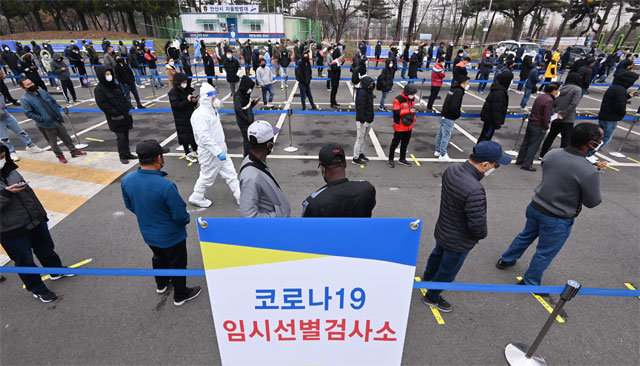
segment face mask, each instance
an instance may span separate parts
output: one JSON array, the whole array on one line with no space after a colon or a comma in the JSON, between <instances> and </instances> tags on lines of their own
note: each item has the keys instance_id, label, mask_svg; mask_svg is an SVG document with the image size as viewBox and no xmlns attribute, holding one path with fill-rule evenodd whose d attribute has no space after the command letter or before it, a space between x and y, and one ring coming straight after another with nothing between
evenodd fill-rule
<instances>
[{"instance_id":1,"label":"face mask","mask_svg":"<svg viewBox=\"0 0 640 366\"><path fill-rule=\"evenodd\" d=\"M410 95L407 97L411 100L413 100L415 97L415 95Z\"/></svg>"},{"instance_id":2,"label":"face mask","mask_svg":"<svg viewBox=\"0 0 640 366\"><path fill-rule=\"evenodd\" d=\"M111 82L113 80L113 76L111 75L106 75L105 77L106 81Z\"/></svg>"},{"instance_id":3,"label":"face mask","mask_svg":"<svg viewBox=\"0 0 640 366\"><path fill-rule=\"evenodd\" d=\"M124 60L120 59L115 60L118 62L116 63L123 63L123 61Z\"/></svg>"},{"instance_id":4,"label":"face mask","mask_svg":"<svg viewBox=\"0 0 640 366\"><path fill-rule=\"evenodd\" d=\"M228 59L231 59L232 58L232 54L228 54L226 55Z\"/></svg>"},{"instance_id":5,"label":"face mask","mask_svg":"<svg viewBox=\"0 0 640 366\"><path fill-rule=\"evenodd\" d=\"M11 50L8 48L3 49L8 52Z\"/></svg>"},{"instance_id":6,"label":"face mask","mask_svg":"<svg viewBox=\"0 0 640 366\"><path fill-rule=\"evenodd\" d=\"M38 87L36 85L32 85L26 89L29 90L27 91L33 92L37 91Z\"/></svg>"},{"instance_id":7,"label":"face mask","mask_svg":"<svg viewBox=\"0 0 640 366\"><path fill-rule=\"evenodd\" d=\"M217 110L221 109L223 104L222 103L219 99L216 98L212 103L212 107Z\"/></svg>"},{"instance_id":8,"label":"face mask","mask_svg":"<svg viewBox=\"0 0 640 366\"><path fill-rule=\"evenodd\" d=\"M393 64L394 65L392 61L390 64L389 64L391 68L393 68Z\"/></svg>"},{"instance_id":9,"label":"face mask","mask_svg":"<svg viewBox=\"0 0 640 366\"><path fill-rule=\"evenodd\" d=\"M61 58L56 59L57 62L60 62L64 59Z\"/></svg>"},{"instance_id":10,"label":"face mask","mask_svg":"<svg viewBox=\"0 0 640 366\"><path fill-rule=\"evenodd\" d=\"M485 178L486 177L490 175L497 169L494 168L492 168L490 169L484 173Z\"/></svg>"},{"instance_id":11,"label":"face mask","mask_svg":"<svg viewBox=\"0 0 640 366\"><path fill-rule=\"evenodd\" d=\"M603 145L604 144L602 140L596 147L592 149L590 147L590 151L599 151L599 150Z\"/></svg>"},{"instance_id":12,"label":"face mask","mask_svg":"<svg viewBox=\"0 0 640 366\"><path fill-rule=\"evenodd\" d=\"M247 92L247 94L251 94L252 93L252 89L248 89Z\"/></svg>"},{"instance_id":13,"label":"face mask","mask_svg":"<svg viewBox=\"0 0 640 366\"><path fill-rule=\"evenodd\" d=\"M0 161L0 169L1 169L5 166L6 160L7 159L3 158Z\"/></svg>"},{"instance_id":14,"label":"face mask","mask_svg":"<svg viewBox=\"0 0 640 366\"><path fill-rule=\"evenodd\" d=\"M272 142L269 147L269 144L267 144L267 149L269 150L268 154L272 153L274 146L274 145Z\"/></svg>"},{"instance_id":15,"label":"face mask","mask_svg":"<svg viewBox=\"0 0 640 366\"><path fill-rule=\"evenodd\" d=\"M174 65L174 62L169 62L169 65L172 66Z\"/></svg>"},{"instance_id":16,"label":"face mask","mask_svg":"<svg viewBox=\"0 0 640 366\"><path fill-rule=\"evenodd\" d=\"M470 89L470 85L468 83L464 88L465 90L469 90Z\"/></svg>"},{"instance_id":17,"label":"face mask","mask_svg":"<svg viewBox=\"0 0 640 366\"><path fill-rule=\"evenodd\" d=\"M266 64L262 64L260 65L262 68L266 67Z\"/></svg>"},{"instance_id":18,"label":"face mask","mask_svg":"<svg viewBox=\"0 0 640 366\"><path fill-rule=\"evenodd\" d=\"M180 86L181 88L185 89L187 87L188 83L181 83Z\"/></svg>"}]
</instances>

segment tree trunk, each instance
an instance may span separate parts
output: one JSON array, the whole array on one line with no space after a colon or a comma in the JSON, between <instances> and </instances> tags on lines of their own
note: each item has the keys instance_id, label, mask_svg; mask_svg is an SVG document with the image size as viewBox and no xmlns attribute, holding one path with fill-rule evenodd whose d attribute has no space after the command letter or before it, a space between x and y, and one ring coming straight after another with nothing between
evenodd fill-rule
<instances>
[{"instance_id":1,"label":"tree trunk","mask_svg":"<svg viewBox=\"0 0 640 366\"><path fill-rule=\"evenodd\" d=\"M107 21L107 30L110 31L111 31L112 26L112 22L111 17L109 13L104 14L106 15Z\"/></svg>"},{"instance_id":2,"label":"tree trunk","mask_svg":"<svg viewBox=\"0 0 640 366\"><path fill-rule=\"evenodd\" d=\"M490 22L488 26L488 30L486 34L486 36L484 40L484 43L487 43L488 41L490 32L492 28L493 22L494 24L495 17L497 12L495 11L494 11Z\"/></svg>"},{"instance_id":3,"label":"tree trunk","mask_svg":"<svg viewBox=\"0 0 640 366\"><path fill-rule=\"evenodd\" d=\"M553 48L557 49L560 43L561 38L563 34L570 17L568 13L570 12L568 11L563 18L563 20L556 34L556 39Z\"/></svg>"},{"instance_id":4,"label":"tree trunk","mask_svg":"<svg viewBox=\"0 0 640 366\"><path fill-rule=\"evenodd\" d=\"M604 15L603 15L599 26L594 37L595 40L598 40L600 36L603 31L606 24L607 19L612 8L614 1L615 0L607 0L607 3Z\"/></svg>"},{"instance_id":5,"label":"tree trunk","mask_svg":"<svg viewBox=\"0 0 640 366\"><path fill-rule=\"evenodd\" d=\"M104 30L104 29L100 21L100 20L97 15L94 15L94 17L100 29L100 30Z\"/></svg>"},{"instance_id":6,"label":"tree trunk","mask_svg":"<svg viewBox=\"0 0 640 366\"><path fill-rule=\"evenodd\" d=\"M124 32L127 32L127 23L125 19L124 15L120 10L119 14L121 18L121 22L122 26Z\"/></svg>"},{"instance_id":7,"label":"tree trunk","mask_svg":"<svg viewBox=\"0 0 640 366\"><path fill-rule=\"evenodd\" d=\"M454 40L454 43L459 43L460 39L463 35L467 25L468 21L469 18L465 18L464 21L464 22L460 28L460 30ZM464 39L462 39L462 42L464 42Z\"/></svg>"},{"instance_id":8,"label":"tree trunk","mask_svg":"<svg viewBox=\"0 0 640 366\"><path fill-rule=\"evenodd\" d=\"M9 27L10 34L12 34L17 33L14 30L13 25L12 25L9 17L7 17L8 29Z\"/></svg>"},{"instance_id":9,"label":"tree trunk","mask_svg":"<svg viewBox=\"0 0 640 366\"><path fill-rule=\"evenodd\" d=\"M519 37L521 32L524 25L525 16L520 15L514 18L513 21L513 27L511 33L511 39L515 40L519 40Z\"/></svg>"},{"instance_id":10,"label":"tree trunk","mask_svg":"<svg viewBox=\"0 0 640 366\"><path fill-rule=\"evenodd\" d=\"M56 16L65 29L66 30L70 30L70 28L60 11L59 9L56 14Z\"/></svg>"},{"instance_id":11,"label":"tree trunk","mask_svg":"<svg viewBox=\"0 0 640 366\"><path fill-rule=\"evenodd\" d=\"M404 4L405 0L400 0L398 10L396 26L395 30L394 41L399 41L402 35L402 16Z\"/></svg>"},{"instance_id":12,"label":"tree trunk","mask_svg":"<svg viewBox=\"0 0 640 366\"><path fill-rule=\"evenodd\" d=\"M364 37L365 42L369 40L370 20L371 20L370 16L371 10L371 6L370 4L371 0L369 0L367 6L367 19Z\"/></svg>"},{"instance_id":13,"label":"tree trunk","mask_svg":"<svg viewBox=\"0 0 640 366\"><path fill-rule=\"evenodd\" d=\"M607 40L607 43L608 45L618 29L620 24L620 20L623 7L623 3L621 0L619 3L619 7L618 12L616 18L616 23L615 27L611 30L610 29L610 34Z\"/></svg>"},{"instance_id":14,"label":"tree trunk","mask_svg":"<svg viewBox=\"0 0 640 366\"><path fill-rule=\"evenodd\" d=\"M533 35L533 31L534 31L537 20L540 14L538 13L542 10L540 9L535 12L535 13L531 15L531 19L529 27L527 34L527 38L531 38Z\"/></svg>"},{"instance_id":15,"label":"tree trunk","mask_svg":"<svg viewBox=\"0 0 640 366\"><path fill-rule=\"evenodd\" d=\"M86 21L85 14L83 11L76 9L75 9L81 25L81 29L85 31L90 29L89 28L88 25Z\"/></svg>"},{"instance_id":16,"label":"tree trunk","mask_svg":"<svg viewBox=\"0 0 640 366\"><path fill-rule=\"evenodd\" d=\"M53 18L56 26L59 31L62 30L60 23L60 20L58 16L56 15L55 14Z\"/></svg>"},{"instance_id":17,"label":"tree trunk","mask_svg":"<svg viewBox=\"0 0 640 366\"><path fill-rule=\"evenodd\" d=\"M45 30L40 14L40 10L38 9L34 9L32 12L32 14L36 21L36 23L38 26L39 30L43 31Z\"/></svg>"},{"instance_id":18,"label":"tree trunk","mask_svg":"<svg viewBox=\"0 0 640 366\"><path fill-rule=\"evenodd\" d=\"M407 42L409 45L412 43L414 35L414 31L413 29L415 25L419 4L418 0L413 0L412 8L408 30L407 38Z\"/></svg>"},{"instance_id":19,"label":"tree trunk","mask_svg":"<svg viewBox=\"0 0 640 366\"><path fill-rule=\"evenodd\" d=\"M478 23L478 20L479 12L476 12L475 20L470 43L472 44L474 42L475 38L476 31Z\"/></svg>"},{"instance_id":20,"label":"tree trunk","mask_svg":"<svg viewBox=\"0 0 640 366\"><path fill-rule=\"evenodd\" d=\"M445 8L443 5L443 8L440 22L439 23L438 30L435 37L432 39L436 40L440 39L440 36L444 21Z\"/></svg>"},{"instance_id":21,"label":"tree trunk","mask_svg":"<svg viewBox=\"0 0 640 366\"><path fill-rule=\"evenodd\" d=\"M129 30L130 28L131 33L137 34L138 33L135 21L135 17L134 12L132 9L131 11L127 13L129 25Z\"/></svg>"},{"instance_id":22,"label":"tree trunk","mask_svg":"<svg viewBox=\"0 0 640 366\"><path fill-rule=\"evenodd\" d=\"M143 12L142 12L146 30L146 35L149 36L153 37L153 35L151 25L150 17L147 13Z\"/></svg>"}]
</instances>

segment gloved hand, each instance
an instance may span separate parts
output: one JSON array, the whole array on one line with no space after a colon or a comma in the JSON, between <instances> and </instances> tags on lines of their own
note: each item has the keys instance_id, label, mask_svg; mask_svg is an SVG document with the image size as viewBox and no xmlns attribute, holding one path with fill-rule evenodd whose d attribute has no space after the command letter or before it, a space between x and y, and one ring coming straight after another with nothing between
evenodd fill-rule
<instances>
[{"instance_id":1,"label":"gloved hand","mask_svg":"<svg viewBox=\"0 0 640 366\"><path fill-rule=\"evenodd\" d=\"M221 153L217 155L218 159L222 161L226 160L227 156L224 152L221 152Z\"/></svg>"}]
</instances>

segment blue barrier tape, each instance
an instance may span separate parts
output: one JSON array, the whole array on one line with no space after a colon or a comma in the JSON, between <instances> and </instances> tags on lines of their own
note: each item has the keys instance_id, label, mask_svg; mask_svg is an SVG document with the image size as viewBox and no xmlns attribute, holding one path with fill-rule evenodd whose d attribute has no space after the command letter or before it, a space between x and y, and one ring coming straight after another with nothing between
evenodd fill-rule
<instances>
[{"instance_id":1,"label":"blue barrier tape","mask_svg":"<svg viewBox=\"0 0 640 366\"><path fill-rule=\"evenodd\" d=\"M205 276L205 270L201 269L136 269L114 268L61 268L39 267L18 267L0 266L0 273L50 274L65 274L111 276L174 276L201 277ZM465 283L431 282L415 282L413 287L419 289L425 289L482 292L517 293L551 293L558 294L563 292L564 286L546 286L512 285ZM640 290L615 289L581 288L577 295L607 296L628 297L636 297L640 296Z\"/></svg>"}]
</instances>

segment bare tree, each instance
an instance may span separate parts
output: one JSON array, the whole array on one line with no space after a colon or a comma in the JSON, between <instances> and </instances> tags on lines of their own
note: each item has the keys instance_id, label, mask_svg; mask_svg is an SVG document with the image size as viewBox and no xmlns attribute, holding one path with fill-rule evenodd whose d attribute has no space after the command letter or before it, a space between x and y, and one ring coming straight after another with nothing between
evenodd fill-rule
<instances>
[{"instance_id":1,"label":"bare tree","mask_svg":"<svg viewBox=\"0 0 640 366\"><path fill-rule=\"evenodd\" d=\"M399 0L397 17L396 26L395 30L394 41L399 41L402 35L402 16L404 5L405 0Z\"/></svg>"},{"instance_id":2,"label":"bare tree","mask_svg":"<svg viewBox=\"0 0 640 366\"><path fill-rule=\"evenodd\" d=\"M356 12L360 10L361 6L353 4L353 0L322 0L323 4L329 13L332 25L335 30L335 38L337 43L341 38L348 20L352 18Z\"/></svg>"}]
</instances>

